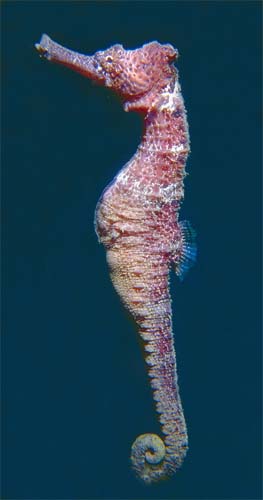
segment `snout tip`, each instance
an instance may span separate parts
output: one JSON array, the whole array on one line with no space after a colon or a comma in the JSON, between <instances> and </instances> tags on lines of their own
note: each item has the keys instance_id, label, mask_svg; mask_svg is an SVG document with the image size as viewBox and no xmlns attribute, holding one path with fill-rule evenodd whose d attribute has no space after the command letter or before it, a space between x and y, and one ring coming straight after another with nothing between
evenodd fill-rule
<instances>
[{"instance_id":1,"label":"snout tip","mask_svg":"<svg viewBox=\"0 0 263 500\"><path fill-rule=\"evenodd\" d=\"M52 42L50 38L47 34L42 34L40 41L37 43L35 45L36 50L39 52L40 56L44 57L47 59L51 59L51 55L49 53L49 48Z\"/></svg>"}]
</instances>

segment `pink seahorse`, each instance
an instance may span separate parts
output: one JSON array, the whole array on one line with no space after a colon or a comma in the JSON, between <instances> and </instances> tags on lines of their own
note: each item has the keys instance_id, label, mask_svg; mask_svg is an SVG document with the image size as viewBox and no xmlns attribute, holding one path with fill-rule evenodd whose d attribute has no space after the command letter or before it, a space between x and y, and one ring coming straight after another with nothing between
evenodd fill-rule
<instances>
[{"instance_id":1,"label":"pink seahorse","mask_svg":"<svg viewBox=\"0 0 263 500\"><path fill-rule=\"evenodd\" d=\"M163 435L162 439L154 434L139 435L132 446L131 461L137 475L148 484L172 475L181 465L188 449L187 431L177 382L176 359L173 343L171 301L169 290L169 272L172 265L181 278L196 258L195 234L189 223L178 221L179 209L184 193L185 166L189 150L189 137L185 108L178 81L178 72L172 63L178 56L178 51L169 44L162 45L155 41L135 50L125 50L122 45L115 45L104 51L98 51L92 56L83 55L65 48L51 40L46 34L36 46L40 54L47 59L67 66L89 78L110 88L122 97L125 111L134 110L144 115L144 131L142 141L133 157L122 169L103 193L96 208L95 225L99 241L104 244L112 282L124 304L135 320L144 343L149 374Z\"/></svg>"}]
</instances>

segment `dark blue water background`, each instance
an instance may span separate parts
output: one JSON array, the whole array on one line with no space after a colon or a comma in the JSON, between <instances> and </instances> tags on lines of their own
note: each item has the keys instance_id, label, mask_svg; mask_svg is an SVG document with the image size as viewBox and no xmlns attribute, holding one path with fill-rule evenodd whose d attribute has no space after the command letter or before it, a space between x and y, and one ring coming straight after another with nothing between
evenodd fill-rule
<instances>
[{"instance_id":1,"label":"dark blue water background","mask_svg":"<svg viewBox=\"0 0 263 500\"><path fill-rule=\"evenodd\" d=\"M260 183L261 86L260 2L19 2L7 1L2 4L3 52L3 191L2 200L4 227L2 243L3 263L3 429L3 499L261 499L260 476ZM45 31L57 42L88 54L118 42L131 49L149 41L171 42L182 54L178 64L190 125L192 153L188 162L185 197L181 218L190 220L198 233L198 261L183 284L172 275L175 335L181 393L189 431L190 450L182 469L168 482L147 488L135 479L129 467L130 445L139 433L159 430L137 337L110 283L103 248L98 245L93 226L94 207L102 190L134 152L140 140L141 120L136 114L124 113L118 100L108 90L97 87L79 75L40 59L33 46Z\"/></svg>"}]
</instances>

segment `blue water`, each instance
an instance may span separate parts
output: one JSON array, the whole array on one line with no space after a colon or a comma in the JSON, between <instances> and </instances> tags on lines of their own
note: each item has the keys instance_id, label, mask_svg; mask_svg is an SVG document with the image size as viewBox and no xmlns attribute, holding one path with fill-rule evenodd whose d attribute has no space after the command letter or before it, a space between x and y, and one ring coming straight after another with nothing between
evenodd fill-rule
<instances>
[{"instance_id":1,"label":"blue water","mask_svg":"<svg viewBox=\"0 0 263 500\"><path fill-rule=\"evenodd\" d=\"M260 108L261 71L260 64L260 2L12 2L2 5L3 51L3 246L3 429L3 458L2 499L262 499L261 483L260 303ZM183 467L170 481L147 488L134 478L129 465L130 445L139 433L159 431L137 336L110 284L103 248L98 245L93 226L94 209L102 190L134 152L140 139L141 119L134 113L124 113L116 97L66 69L40 60L33 46L43 32L72 49L90 53L118 42L131 49L154 39L175 44L181 55L178 65L190 126L192 152L188 162L185 197L180 220L189 220L197 232L198 258L182 284L174 275L171 283L174 308L174 326L181 394L189 433L189 451Z\"/></svg>"}]
</instances>

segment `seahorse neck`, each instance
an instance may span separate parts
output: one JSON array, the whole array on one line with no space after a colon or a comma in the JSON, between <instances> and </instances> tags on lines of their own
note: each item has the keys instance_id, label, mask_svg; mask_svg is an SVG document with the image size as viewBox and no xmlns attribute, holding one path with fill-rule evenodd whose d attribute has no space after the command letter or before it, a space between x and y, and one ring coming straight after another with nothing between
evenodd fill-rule
<instances>
[{"instance_id":1,"label":"seahorse neck","mask_svg":"<svg viewBox=\"0 0 263 500\"><path fill-rule=\"evenodd\" d=\"M171 83L164 89L146 115L144 121L144 131L140 149L142 151L154 153L161 153L162 157L173 155L174 157L183 152L188 154L190 148L188 127L185 108L178 81L171 87Z\"/></svg>"},{"instance_id":2,"label":"seahorse neck","mask_svg":"<svg viewBox=\"0 0 263 500\"><path fill-rule=\"evenodd\" d=\"M189 134L185 108L178 81L176 81L173 85L169 84L157 97L149 108L144 120L144 128L142 140L135 154L129 163L121 177L129 180L130 185L132 185L132 179L142 179L144 187L142 191L145 196L149 192L151 198L153 190L162 201L175 199L178 201L182 200L184 191L183 181L185 176L185 167L190 148ZM131 177L125 174L131 173Z\"/></svg>"}]
</instances>

